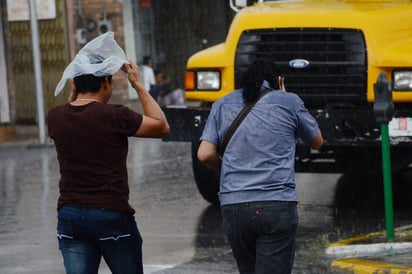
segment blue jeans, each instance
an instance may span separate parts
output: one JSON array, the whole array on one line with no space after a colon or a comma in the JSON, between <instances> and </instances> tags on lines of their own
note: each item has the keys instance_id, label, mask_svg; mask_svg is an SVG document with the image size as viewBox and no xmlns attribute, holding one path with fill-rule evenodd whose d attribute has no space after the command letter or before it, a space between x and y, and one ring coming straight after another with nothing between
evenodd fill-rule
<instances>
[{"instance_id":1,"label":"blue jeans","mask_svg":"<svg viewBox=\"0 0 412 274\"><path fill-rule=\"evenodd\" d=\"M270 201L266 202L255 202L226 205L222 206L222 211L224 230L234 255L240 273L273 274L279 273L280 274L291 273L293 265L295 250L295 242L298 224L297 204L294 202Z\"/></svg>"},{"instance_id":2,"label":"blue jeans","mask_svg":"<svg viewBox=\"0 0 412 274\"><path fill-rule=\"evenodd\" d=\"M97 274L100 262L102 256L113 274L132 274L143 273L142 254L142 239L133 215L97 208L88 208L68 205L64 205L58 212L58 216L57 235L59 243L59 248L63 256L65 269L67 274Z\"/></svg>"}]
</instances>

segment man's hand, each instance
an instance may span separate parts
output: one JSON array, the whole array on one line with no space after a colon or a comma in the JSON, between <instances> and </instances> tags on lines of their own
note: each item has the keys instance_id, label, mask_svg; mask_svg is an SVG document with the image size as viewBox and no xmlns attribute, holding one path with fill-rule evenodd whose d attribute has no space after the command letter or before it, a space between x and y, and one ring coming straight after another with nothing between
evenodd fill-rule
<instances>
[{"instance_id":1,"label":"man's hand","mask_svg":"<svg viewBox=\"0 0 412 274\"><path fill-rule=\"evenodd\" d=\"M284 83L284 77L280 76L277 76L277 79L278 89L282 91L286 91Z\"/></svg>"},{"instance_id":2,"label":"man's hand","mask_svg":"<svg viewBox=\"0 0 412 274\"><path fill-rule=\"evenodd\" d=\"M139 90L141 89L140 85L143 86L143 84L141 80L141 77L140 70L137 64L131 61L129 61L129 63L122 66L121 70L127 73L129 82L136 88L136 85L139 85Z\"/></svg>"},{"instance_id":3,"label":"man's hand","mask_svg":"<svg viewBox=\"0 0 412 274\"><path fill-rule=\"evenodd\" d=\"M138 130L136 131L135 136L139 137L158 138L167 136L170 132L170 128L164 113L158 104L144 87L141 79L140 70L136 63L135 63L130 60L128 64L124 64L121 69L127 73L129 81L133 87L138 93L143 110L143 117L142 122Z\"/></svg>"}]
</instances>

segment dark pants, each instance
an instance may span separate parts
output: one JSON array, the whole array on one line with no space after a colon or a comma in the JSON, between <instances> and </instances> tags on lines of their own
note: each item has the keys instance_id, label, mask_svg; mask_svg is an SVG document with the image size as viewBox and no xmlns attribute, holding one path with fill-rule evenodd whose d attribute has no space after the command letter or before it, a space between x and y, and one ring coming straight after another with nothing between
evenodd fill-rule
<instances>
[{"instance_id":1,"label":"dark pants","mask_svg":"<svg viewBox=\"0 0 412 274\"><path fill-rule=\"evenodd\" d=\"M133 215L97 208L86 208L74 206L63 206L58 213L58 218L57 235L59 242L59 247L63 256L65 269L67 274L90 274L97 273L102 255L113 274L138 274L143 273L142 254L142 239Z\"/></svg>"},{"instance_id":2,"label":"dark pants","mask_svg":"<svg viewBox=\"0 0 412 274\"><path fill-rule=\"evenodd\" d=\"M297 204L293 202L270 201L268 202L259 202L243 203L227 205L222 206L222 214L225 233L228 239L239 269L242 274L250 273L263 274L261 273L275 274L277 273L282 274L291 273L293 265L295 249L295 241L298 224Z\"/></svg>"}]
</instances>

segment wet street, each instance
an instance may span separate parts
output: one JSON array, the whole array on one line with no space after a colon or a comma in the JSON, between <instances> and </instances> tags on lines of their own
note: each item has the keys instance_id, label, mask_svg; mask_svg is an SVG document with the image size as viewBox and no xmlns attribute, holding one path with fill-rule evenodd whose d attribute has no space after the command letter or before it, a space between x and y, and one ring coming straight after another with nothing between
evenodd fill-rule
<instances>
[{"instance_id":1,"label":"wet street","mask_svg":"<svg viewBox=\"0 0 412 274\"><path fill-rule=\"evenodd\" d=\"M128 165L132 207L136 208L136 219L144 240L143 249L145 273L238 273L231 252L223 235L219 208L212 206L201 198L197 191L191 168L191 143L165 142L152 139L130 139ZM0 274L63 274L64 270L61 256L59 252L55 233L56 221L56 205L59 175L56 154L53 146L0 146ZM297 174L296 178L299 198L299 208L300 224L298 236L295 264L293 273L333 273L329 268L330 261L324 256L324 250L331 242L352 236L384 229L385 225L383 211L379 205L384 204L379 190L381 182L364 183L365 178L349 179L339 174ZM395 216L395 226L408 224L411 219L409 203L396 202L396 208L403 208ZM402 184L394 190L394 200L406 199L405 186ZM103 261L100 273L110 273Z\"/></svg>"}]
</instances>

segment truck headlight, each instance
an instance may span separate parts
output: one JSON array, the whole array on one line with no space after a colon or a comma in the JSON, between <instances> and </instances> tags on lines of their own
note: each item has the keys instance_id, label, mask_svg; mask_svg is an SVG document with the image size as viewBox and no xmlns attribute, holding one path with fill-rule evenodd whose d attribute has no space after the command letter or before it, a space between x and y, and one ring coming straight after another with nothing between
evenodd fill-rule
<instances>
[{"instance_id":1,"label":"truck headlight","mask_svg":"<svg viewBox=\"0 0 412 274\"><path fill-rule=\"evenodd\" d=\"M197 74L197 88L200 90L219 90L220 88L220 72L218 71L198 71Z\"/></svg>"},{"instance_id":2,"label":"truck headlight","mask_svg":"<svg viewBox=\"0 0 412 274\"><path fill-rule=\"evenodd\" d=\"M186 70L185 83L185 89L188 90L207 90L216 91L220 90L221 86L221 80L220 71L211 71L201 70L203 71L188 70L187 72Z\"/></svg>"},{"instance_id":3,"label":"truck headlight","mask_svg":"<svg viewBox=\"0 0 412 274\"><path fill-rule=\"evenodd\" d=\"M396 90L412 90L412 70L400 70L398 71L393 71L393 78L392 76L393 82L393 89Z\"/></svg>"}]
</instances>

